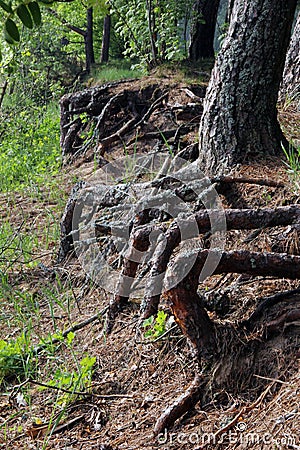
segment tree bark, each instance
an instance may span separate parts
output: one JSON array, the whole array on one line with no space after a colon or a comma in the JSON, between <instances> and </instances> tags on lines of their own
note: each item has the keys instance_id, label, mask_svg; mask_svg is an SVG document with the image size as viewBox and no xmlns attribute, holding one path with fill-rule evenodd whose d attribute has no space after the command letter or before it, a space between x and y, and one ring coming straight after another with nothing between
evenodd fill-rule
<instances>
[{"instance_id":1,"label":"tree bark","mask_svg":"<svg viewBox=\"0 0 300 450\"><path fill-rule=\"evenodd\" d=\"M280 93L280 100L283 101L287 98L292 100L297 97L299 98L299 111L300 109L300 12L299 10L293 33L288 51L285 64L283 79L281 86Z\"/></svg>"},{"instance_id":2,"label":"tree bark","mask_svg":"<svg viewBox=\"0 0 300 450\"><path fill-rule=\"evenodd\" d=\"M228 3L227 9L226 13L225 22L229 24L230 22L231 17L233 9L234 3L235 0L229 0Z\"/></svg>"},{"instance_id":3,"label":"tree bark","mask_svg":"<svg viewBox=\"0 0 300 450\"><path fill-rule=\"evenodd\" d=\"M217 16L220 0L195 0L193 8L194 12L194 16L191 27L191 42L189 48L189 59L195 62L202 58L214 58L214 38Z\"/></svg>"},{"instance_id":4,"label":"tree bark","mask_svg":"<svg viewBox=\"0 0 300 450\"><path fill-rule=\"evenodd\" d=\"M109 58L110 37L111 21L111 16L112 15L108 14L104 17L103 28L102 48L101 51L101 63L105 63L108 62Z\"/></svg>"},{"instance_id":5,"label":"tree bark","mask_svg":"<svg viewBox=\"0 0 300 450\"><path fill-rule=\"evenodd\" d=\"M297 0L279 0L275 3L270 0L235 0L228 33L214 67L204 103L204 111L200 125L200 137L199 141L200 149L199 162L205 172L210 175L223 173L234 164L255 158L262 154L278 154L282 144L287 145L278 122L276 105L278 97L278 93L283 71L286 52L288 47Z\"/></svg>"}]
</instances>

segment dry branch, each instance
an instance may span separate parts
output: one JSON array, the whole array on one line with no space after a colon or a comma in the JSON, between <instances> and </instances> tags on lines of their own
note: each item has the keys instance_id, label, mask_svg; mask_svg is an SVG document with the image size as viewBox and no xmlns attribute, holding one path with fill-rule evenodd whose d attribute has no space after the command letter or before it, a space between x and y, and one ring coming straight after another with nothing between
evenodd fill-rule
<instances>
[{"instance_id":1,"label":"dry branch","mask_svg":"<svg viewBox=\"0 0 300 450\"><path fill-rule=\"evenodd\" d=\"M189 125L187 125L176 128L158 131L152 132L146 132L138 135L138 139L141 140L154 140L152 139L168 140L176 136L177 135L184 135L192 131L196 128L198 124L192 123ZM134 142L136 138L135 138L130 141L129 141L128 145Z\"/></svg>"},{"instance_id":2,"label":"dry branch","mask_svg":"<svg viewBox=\"0 0 300 450\"><path fill-rule=\"evenodd\" d=\"M75 324L67 329L63 332L61 333L61 337L66 338L69 333L77 331L94 322L101 319L102 316L107 312L108 308L108 306L107 306L100 311L81 322ZM45 349L48 345L52 345L61 342L61 340L57 338L55 338L50 341L47 342L47 341L43 344L34 347L34 353L39 353Z\"/></svg>"},{"instance_id":3,"label":"dry branch","mask_svg":"<svg viewBox=\"0 0 300 450\"><path fill-rule=\"evenodd\" d=\"M258 406L264 399L274 385L276 381L272 382L258 398L257 400L250 405L249 406L245 406L236 414L232 420L223 427L218 430L214 435L214 441L228 431L234 426L236 425L240 418L244 416L244 414L248 413L249 412Z\"/></svg>"}]
</instances>

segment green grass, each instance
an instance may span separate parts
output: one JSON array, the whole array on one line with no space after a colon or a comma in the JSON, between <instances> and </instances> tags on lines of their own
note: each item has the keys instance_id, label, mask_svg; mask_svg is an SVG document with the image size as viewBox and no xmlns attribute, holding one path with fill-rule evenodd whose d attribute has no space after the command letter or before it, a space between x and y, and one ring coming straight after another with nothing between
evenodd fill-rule
<instances>
[{"instance_id":1,"label":"green grass","mask_svg":"<svg viewBox=\"0 0 300 450\"><path fill-rule=\"evenodd\" d=\"M37 184L43 184L49 177L58 172L61 162L59 143L59 114L58 105L54 104L50 104L42 107L36 107L32 104L25 108L11 108L7 105L4 105L4 112L1 113L2 124L0 126L0 132L2 136L0 144L0 191L5 192L30 188ZM17 99L11 99L12 104L16 105Z\"/></svg>"},{"instance_id":2,"label":"green grass","mask_svg":"<svg viewBox=\"0 0 300 450\"><path fill-rule=\"evenodd\" d=\"M134 78L141 78L146 73L138 69L132 68L132 61L126 60L114 60L112 61L95 67L92 71L90 79L88 81L89 84L96 84L103 83L120 80Z\"/></svg>"}]
</instances>

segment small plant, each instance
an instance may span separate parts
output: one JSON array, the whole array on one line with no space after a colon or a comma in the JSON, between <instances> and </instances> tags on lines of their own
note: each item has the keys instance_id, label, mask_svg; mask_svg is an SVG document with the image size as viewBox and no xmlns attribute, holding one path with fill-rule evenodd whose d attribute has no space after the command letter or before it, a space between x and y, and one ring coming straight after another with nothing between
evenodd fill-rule
<instances>
[{"instance_id":1,"label":"small plant","mask_svg":"<svg viewBox=\"0 0 300 450\"><path fill-rule=\"evenodd\" d=\"M69 332L66 337L61 332L51 335L50 341L43 341L41 342L49 354L55 354L56 346L50 342L52 340L57 342L66 346L72 357L75 367L73 370L67 369L64 365L64 368L59 367L54 373L53 378L46 384L49 386L55 386L55 388L59 388L67 390L69 392L64 392L58 397L57 402L60 405L66 405L70 403L75 399L74 395L78 396L77 392L85 392L91 385L92 377L94 370L94 366L96 362L96 357L90 356L86 356L79 360L74 348L75 333ZM46 389L45 385L42 389Z\"/></svg>"},{"instance_id":2,"label":"small plant","mask_svg":"<svg viewBox=\"0 0 300 450\"><path fill-rule=\"evenodd\" d=\"M160 310L157 315L156 319L152 316L145 320L144 321L142 325L146 330L144 334L145 338L149 338L153 340L157 339L158 338L163 335L166 331L166 325L167 315L164 311Z\"/></svg>"},{"instance_id":3,"label":"small plant","mask_svg":"<svg viewBox=\"0 0 300 450\"><path fill-rule=\"evenodd\" d=\"M288 161L284 161L284 163L287 167L287 171L289 175L291 180L295 186L296 190L299 191L300 189L300 147L295 147L291 146L287 149L282 146L282 149L284 153L287 160Z\"/></svg>"},{"instance_id":4,"label":"small plant","mask_svg":"<svg viewBox=\"0 0 300 450\"><path fill-rule=\"evenodd\" d=\"M61 405L66 405L70 403L75 399L73 392L77 395L76 392L85 392L91 385L92 377L94 370L94 366L96 362L96 357L87 356L80 360L78 365L77 370L70 371L58 369L54 374L53 378L48 384L49 386L53 386L65 389L71 392L65 392L58 398L57 403Z\"/></svg>"},{"instance_id":5,"label":"small plant","mask_svg":"<svg viewBox=\"0 0 300 450\"><path fill-rule=\"evenodd\" d=\"M28 377L33 370L33 352L29 342L29 340L25 333L22 333L16 340L8 341L4 340L0 340L0 387L4 381L16 378L18 380Z\"/></svg>"}]
</instances>

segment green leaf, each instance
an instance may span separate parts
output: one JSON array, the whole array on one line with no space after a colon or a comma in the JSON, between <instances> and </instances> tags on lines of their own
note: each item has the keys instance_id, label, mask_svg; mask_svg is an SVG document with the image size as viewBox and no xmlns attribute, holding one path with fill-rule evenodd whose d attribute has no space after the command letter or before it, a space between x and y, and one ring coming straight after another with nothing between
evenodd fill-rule
<instances>
[{"instance_id":1,"label":"green leaf","mask_svg":"<svg viewBox=\"0 0 300 450\"><path fill-rule=\"evenodd\" d=\"M69 332L67 335L67 342L70 346L75 337L75 333L73 332Z\"/></svg>"},{"instance_id":2,"label":"green leaf","mask_svg":"<svg viewBox=\"0 0 300 450\"><path fill-rule=\"evenodd\" d=\"M19 18L25 27L32 29L33 27L33 20L29 10L25 4L21 3L18 7L16 11Z\"/></svg>"},{"instance_id":3,"label":"green leaf","mask_svg":"<svg viewBox=\"0 0 300 450\"><path fill-rule=\"evenodd\" d=\"M26 6L29 8L29 9L32 16L34 22L36 26L39 26L41 23L41 15L40 8L37 2L35 1L31 2Z\"/></svg>"},{"instance_id":4,"label":"green leaf","mask_svg":"<svg viewBox=\"0 0 300 450\"><path fill-rule=\"evenodd\" d=\"M15 42L11 36L10 36L6 30L4 30L4 38L7 43L11 45L14 44L15 44Z\"/></svg>"},{"instance_id":5,"label":"green leaf","mask_svg":"<svg viewBox=\"0 0 300 450\"><path fill-rule=\"evenodd\" d=\"M7 4L2 0L0 0L0 7L3 9L7 12L11 14L13 13L11 6Z\"/></svg>"},{"instance_id":6,"label":"green leaf","mask_svg":"<svg viewBox=\"0 0 300 450\"><path fill-rule=\"evenodd\" d=\"M19 42L20 40L20 36L19 31L15 23L12 19L8 18L5 23L5 32L7 33L7 37L6 35L5 38L9 43L14 43L14 41ZM12 39L13 40L12 42L8 41Z\"/></svg>"},{"instance_id":7,"label":"green leaf","mask_svg":"<svg viewBox=\"0 0 300 450\"><path fill-rule=\"evenodd\" d=\"M154 316L153 315L151 316L147 319L144 320L142 324L142 325L144 328L148 326L151 326L153 324L154 320Z\"/></svg>"},{"instance_id":8,"label":"green leaf","mask_svg":"<svg viewBox=\"0 0 300 450\"><path fill-rule=\"evenodd\" d=\"M4 38L7 43L11 45L15 44L15 42L7 32L8 31L4 30Z\"/></svg>"}]
</instances>

